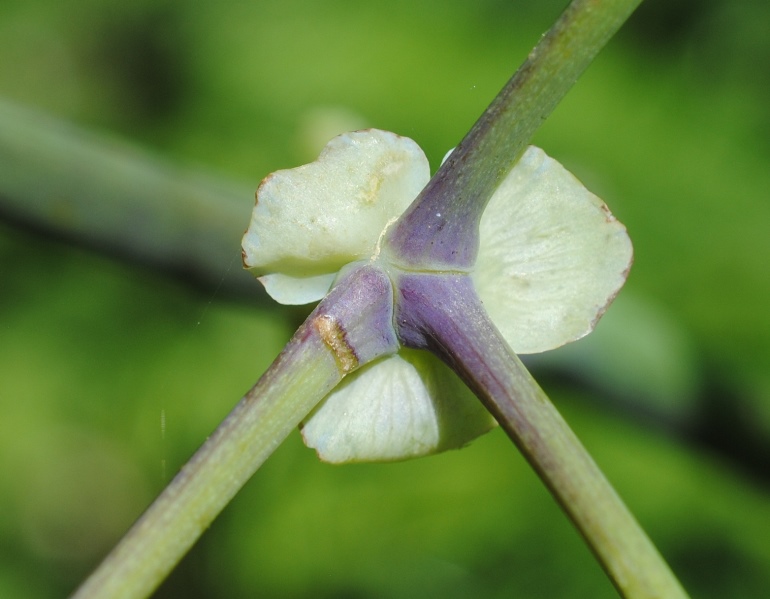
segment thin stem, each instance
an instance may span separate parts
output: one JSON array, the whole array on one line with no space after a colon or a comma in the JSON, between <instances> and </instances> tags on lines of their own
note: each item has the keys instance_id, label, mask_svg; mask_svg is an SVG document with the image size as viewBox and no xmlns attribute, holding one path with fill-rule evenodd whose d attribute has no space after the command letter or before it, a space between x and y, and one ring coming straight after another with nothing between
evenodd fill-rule
<instances>
[{"instance_id":1,"label":"thin stem","mask_svg":"<svg viewBox=\"0 0 770 599\"><path fill-rule=\"evenodd\" d=\"M242 486L308 412L341 378L335 359L317 333L305 325L276 361L174 479L96 570L73 595L73 599L109 599L146 597L154 590Z\"/></svg>"},{"instance_id":2,"label":"thin stem","mask_svg":"<svg viewBox=\"0 0 770 599\"><path fill-rule=\"evenodd\" d=\"M586 540L621 595L631 599L680 599L688 596L654 546L572 431L488 318L468 276L404 275L400 280L398 317L412 346L430 349L450 365L479 397L525 456Z\"/></svg>"},{"instance_id":3,"label":"thin stem","mask_svg":"<svg viewBox=\"0 0 770 599\"><path fill-rule=\"evenodd\" d=\"M525 62L513 76L392 230L388 242L392 257L404 268L419 269L425 268L466 269L474 265L478 244L478 224L484 208L501 181L511 169L537 129L571 88L582 73L642 0L574 0L532 51Z\"/></svg>"},{"instance_id":4,"label":"thin stem","mask_svg":"<svg viewBox=\"0 0 770 599\"><path fill-rule=\"evenodd\" d=\"M376 269L364 266L341 282L313 312L272 365L95 571L76 592L72 599L138 599L148 596L159 584L238 491L285 438L334 387L347 373L379 356L396 351L397 344L392 327L392 288L386 274Z\"/></svg>"}]
</instances>

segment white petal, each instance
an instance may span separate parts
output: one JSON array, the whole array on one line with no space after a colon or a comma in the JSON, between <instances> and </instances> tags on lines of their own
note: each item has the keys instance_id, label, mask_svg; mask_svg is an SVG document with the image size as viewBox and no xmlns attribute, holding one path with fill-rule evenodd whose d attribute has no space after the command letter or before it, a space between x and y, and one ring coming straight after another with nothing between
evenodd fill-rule
<instances>
[{"instance_id":1,"label":"white petal","mask_svg":"<svg viewBox=\"0 0 770 599\"><path fill-rule=\"evenodd\" d=\"M277 302L287 305L300 305L317 301L326 295L335 279L337 273L326 274L309 277L293 277L279 273L261 276L259 279L268 294Z\"/></svg>"},{"instance_id":2,"label":"white petal","mask_svg":"<svg viewBox=\"0 0 770 599\"><path fill-rule=\"evenodd\" d=\"M530 147L493 196L481 219L479 256L473 276L479 295L491 317L513 349L519 353L533 353L555 348L588 334L624 282L632 260L632 247L624 226L613 217L606 205L557 162L538 148Z\"/></svg>"},{"instance_id":3,"label":"white petal","mask_svg":"<svg viewBox=\"0 0 770 599\"><path fill-rule=\"evenodd\" d=\"M421 149L410 139L380 130L367 130L340 135L328 143L316 162L289 170L278 171L267 177L259 187L250 225L243 239L243 264L258 276L280 273L295 279L302 279L335 273L346 263L371 257L381 232L391 218L400 215L418 194L430 178L427 160ZM318 285L313 294L301 293L289 299L285 293L279 301L302 303L320 299L324 294Z\"/></svg>"},{"instance_id":4,"label":"white petal","mask_svg":"<svg viewBox=\"0 0 770 599\"><path fill-rule=\"evenodd\" d=\"M496 423L480 403L451 371L433 356L424 352L402 350L399 354L380 359L349 375L337 389L331 393L302 426L302 434L306 444L315 449L322 460L334 463L361 461L390 461L422 456L461 446L493 427Z\"/></svg>"}]
</instances>

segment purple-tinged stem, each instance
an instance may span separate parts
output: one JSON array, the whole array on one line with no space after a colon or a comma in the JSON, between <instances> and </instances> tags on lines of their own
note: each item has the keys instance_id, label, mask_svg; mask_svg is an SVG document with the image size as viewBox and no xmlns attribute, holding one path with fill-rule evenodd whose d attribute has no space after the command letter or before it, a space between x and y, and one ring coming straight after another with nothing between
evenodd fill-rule
<instances>
[{"instance_id":1,"label":"purple-tinged stem","mask_svg":"<svg viewBox=\"0 0 770 599\"><path fill-rule=\"evenodd\" d=\"M148 596L166 576L213 520L258 468L312 409L348 372L379 356L396 351L397 343L392 327L392 286L387 276L378 269L366 266L354 272L338 285L308 318L272 365L94 572L73 595L73 599L136 599Z\"/></svg>"},{"instance_id":2,"label":"purple-tinged stem","mask_svg":"<svg viewBox=\"0 0 770 599\"><path fill-rule=\"evenodd\" d=\"M391 231L386 242L390 256L400 267L410 270L468 270L475 262L478 246L478 226L483 210L494 192L518 159L535 132L592 61L639 4L642 0L574 0L532 51L525 62L513 76Z\"/></svg>"},{"instance_id":3,"label":"purple-tinged stem","mask_svg":"<svg viewBox=\"0 0 770 599\"><path fill-rule=\"evenodd\" d=\"M457 372L487 407L534 468L584 537L622 596L635 599L686 598L686 594L656 549L577 438L489 319L468 275L403 274L398 281L396 320L402 342L407 346L431 350Z\"/></svg>"}]
</instances>

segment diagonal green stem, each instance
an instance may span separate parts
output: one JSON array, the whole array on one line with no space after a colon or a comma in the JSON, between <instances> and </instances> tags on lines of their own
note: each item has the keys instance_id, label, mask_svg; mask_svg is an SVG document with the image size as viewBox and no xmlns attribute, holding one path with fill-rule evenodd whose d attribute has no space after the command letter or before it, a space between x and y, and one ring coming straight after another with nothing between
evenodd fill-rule
<instances>
[{"instance_id":1,"label":"diagonal green stem","mask_svg":"<svg viewBox=\"0 0 770 599\"><path fill-rule=\"evenodd\" d=\"M583 536L621 595L629 599L685 599L687 595L654 546L570 428L492 323L476 294L470 277L466 275L451 277L444 275L411 274L400 277L397 301L402 336L406 336L413 346L429 349L450 365L479 397L537 472Z\"/></svg>"},{"instance_id":2,"label":"diagonal green stem","mask_svg":"<svg viewBox=\"0 0 770 599\"><path fill-rule=\"evenodd\" d=\"M335 359L316 332L304 326L272 366L242 400L94 572L73 595L73 599L97 599L140 598L149 596L249 478L316 404L341 378Z\"/></svg>"},{"instance_id":3,"label":"diagonal green stem","mask_svg":"<svg viewBox=\"0 0 770 599\"><path fill-rule=\"evenodd\" d=\"M407 269L442 268L449 270L467 269L474 265L478 246L478 224L487 202L518 159L535 132L592 61L639 4L642 0L574 0L533 50L525 61L392 230L388 240L391 256L399 265Z\"/></svg>"},{"instance_id":4,"label":"diagonal green stem","mask_svg":"<svg viewBox=\"0 0 770 599\"><path fill-rule=\"evenodd\" d=\"M245 483L286 437L339 382L345 374L376 357L396 351L397 343L392 328L392 289L386 274L365 266L341 282L313 312L272 365L94 572L75 593L72 599L138 599L148 596L166 576Z\"/></svg>"}]
</instances>

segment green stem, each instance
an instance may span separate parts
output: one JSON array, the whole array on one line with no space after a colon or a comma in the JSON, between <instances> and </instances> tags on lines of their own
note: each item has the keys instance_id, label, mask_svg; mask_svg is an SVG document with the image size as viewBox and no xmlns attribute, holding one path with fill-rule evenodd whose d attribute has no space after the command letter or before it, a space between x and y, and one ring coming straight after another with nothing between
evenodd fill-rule
<instances>
[{"instance_id":1,"label":"green stem","mask_svg":"<svg viewBox=\"0 0 770 599\"><path fill-rule=\"evenodd\" d=\"M273 364L95 571L74 594L76 599L138 599L148 596L170 571L238 491L286 437L339 382L347 373L379 356L395 352L398 346L392 327L393 296L391 282L381 270L364 265L341 280L324 301L318 305Z\"/></svg>"},{"instance_id":2,"label":"green stem","mask_svg":"<svg viewBox=\"0 0 770 599\"><path fill-rule=\"evenodd\" d=\"M450 365L479 397L530 463L583 536L621 595L629 599L685 599L687 595L652 543L567 424L490 320L467 275L449 277L445 275L408 274L400 277L397 301L397 318L402 328L401 334L414 346L429 349Z\"/></svg>"},{"instance_id":3,"label":"green stem","mask_svg":"<svg viewBox=\"0 0 770 599\"><path fill-rule=\"evenodd\" d=\"M520 361L498 334L486 339L486 356L495 355L496 359L490 361L495 374L503 384L482 390L479 383L488 373L475 371L466 373L466 378L472 376L479 396L534 468L585 539L621 596L631 599L683 599L688 596L654 545L557 410Z\"/></svg>"},{"instance_id":4,"label":"green stem","mask_svg":"<svg viewBox=\"0 0 770 599\"><path fill-rule=\"evenodd\" d=\"M391 251L391 257L401 266L408 269L441 268L449 270L468 269L474 265L478 246L478 224L487 202L518 159L537 129L571 88L583 72L639 4L642 0L574 0L532 51L529 56L391 231L387 244Z\"/></svg>"},{"instance_id":5,"label":"green stem","mask_svg":"<svg viewBox=\"0 0 770 599\"><path fill-rule=\"evenodd\" d=\"M335 357L313 326L305 325L299 330L285 350L218 428L95 571L73 595L73 599L109 599L146 597L155 589L243 485L321 398L342 378Z\"/></svg>"}]
</instances>

